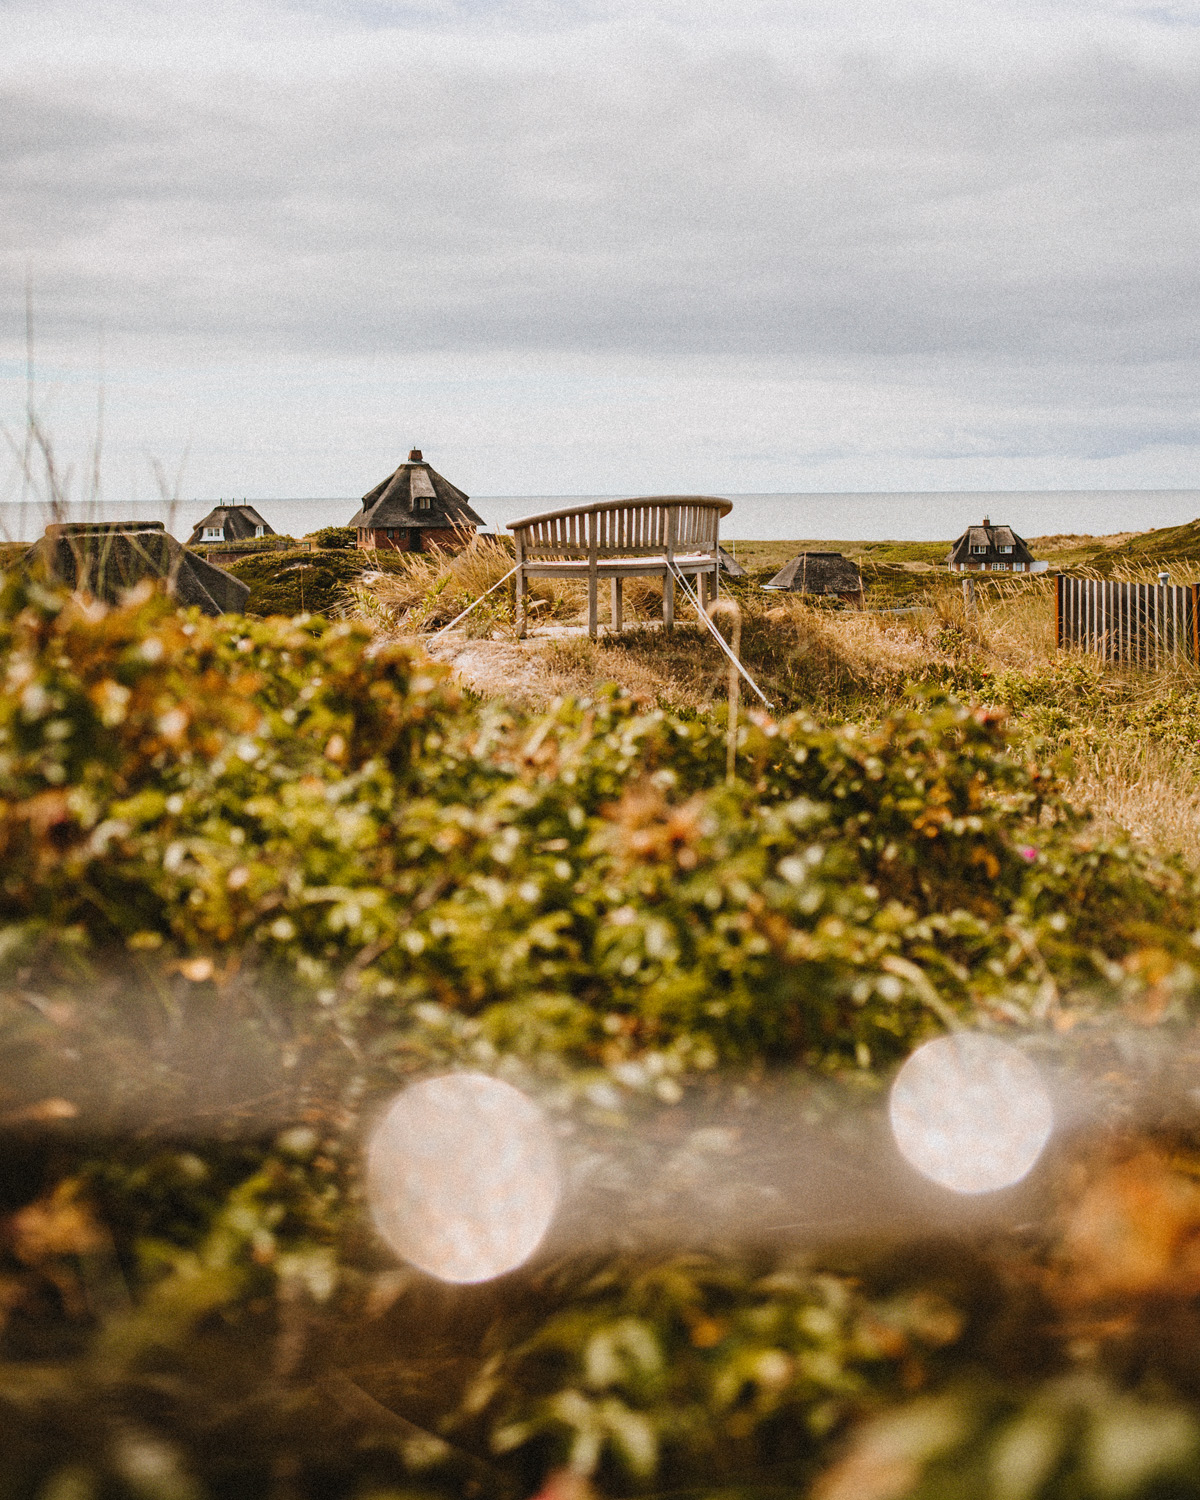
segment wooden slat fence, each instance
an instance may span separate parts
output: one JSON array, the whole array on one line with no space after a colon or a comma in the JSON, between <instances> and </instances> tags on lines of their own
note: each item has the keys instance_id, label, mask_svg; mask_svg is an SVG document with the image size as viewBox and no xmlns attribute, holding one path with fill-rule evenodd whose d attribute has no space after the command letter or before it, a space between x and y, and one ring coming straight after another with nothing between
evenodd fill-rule
<instances>
[{"instance_id":1,"label":"wooden slat fence","mask_svg":"<svg viewBox=\"0 0 1200 1500\"><path fill-rule=\"evenodd\" d=\"M1058 647L1074 647L1093 652L1113 662L1152 668L1182 657L1200 665L1200 584L1143 584L1060 574L1056 576L1056 634Z\"/></svg>"}]
</instances>

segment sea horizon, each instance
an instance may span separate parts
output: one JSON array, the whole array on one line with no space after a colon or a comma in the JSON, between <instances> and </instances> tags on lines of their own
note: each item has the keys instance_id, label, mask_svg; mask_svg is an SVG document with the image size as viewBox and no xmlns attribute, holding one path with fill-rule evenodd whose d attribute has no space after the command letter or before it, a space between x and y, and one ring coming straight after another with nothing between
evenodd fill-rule
<instances>
[{"instance_id":1,"label":"sea horizon","mask_svg":"<svg viewBox=\"0 0 1200 1500\"><path fill-rule=\"evenodd\" d=\"M1200 489L1046 490L771 492L725 493L733 508L721 527L723 541L950 541L986 516L1028 538L1064 534L1105 535L1179 525L1200 517ZM325 526L345 525L361 503L357 497L200 497L172 503L157 500L79 502L66 506L68 520L161 520L173 535L184 540L198 521L218 504L246 503L254 506L276 532L299 537ZM617 495L531 495L472 496L470 504L484 520L485 530L504 532L506 524L529 514L623 496ZM48 506L33 500L0 502L0 540L27 542L35 541L52 517Z\"/></svg>"}]
</instances>

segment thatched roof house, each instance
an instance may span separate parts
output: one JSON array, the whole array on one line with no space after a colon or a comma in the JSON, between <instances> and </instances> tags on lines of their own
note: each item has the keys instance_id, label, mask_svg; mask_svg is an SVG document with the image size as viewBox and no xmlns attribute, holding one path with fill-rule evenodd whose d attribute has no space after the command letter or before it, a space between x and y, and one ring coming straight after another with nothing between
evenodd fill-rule
<instances>
[{"instance_id":1,"label":"thatched roof house","mask_svg":"<svg viewBox=\"0 0 1200 1500\"><path fill-rule=\"evenodd\" d=\"M803 552L790 561L763 587L767 589L792 591L814 595L835 595L848 602L860 602L863 592L862 578L856 563L837 552Z\"/></svg>"},{"instance_id":2,"label":"thatched roof house","mask_svg":"<svg viewBox=\"0 0 1200 1500\"><path fill-rule=\"evenodd\" d=\"M204 614L215 616L225 612L241 613L249 596L250 586L188 550L167 533L162 522L53 523L27 553L25 562L74 588L110 603L118 602L122 593L147 578L161 582L180 604L198 606Z\"/></svg>"},{"instance_id":3,"label":"thatched roof house","mask_svg":"<svg viewBox=\"0 0 1200 1500\"><path fill-rule=\"evenodd\" d=\"M746 569L729 553L722 547L718 547L719 564L721 574L733 578L738 578L746 576Z\"/></svg>"},{"instance_id":4,"label":"thatched roof house","mask_svg":"<svg viewBox=\"0 0 1200 1500\"><path fill-rule=\"evenodd\" d=\"M994 526L988 517L984 517L982 525L969 527L957 540L946 559L950 571L1001 571L1024 572L1033 571L1034 558L1026 543L1009 526Z\"/></svg>"},{"instance_id":5,"label":"thatched roof house","mask_svg":"<svg viewBox=\"0 0 1200 1500\"><path fill-rule=\"evenodd\" d=\"M273 529L251 505L220 504L195 525L188 540L187 546L195 546L202 543L215 543L237 541L276 534Z\"/></svg>"},{"instance_id":6,"label":"thatched roof house","mask_svg":"<svg viewBox=\"0 0 1200 1500\"><path fill-rule=\"evenodd\" d=\"M363 497L361 508L347 524L357 530L357 546L364 549L387 548L403 551L419 551L434 545L449 548L462 547L484 522L469 506L468 497L425 462L420 449L414 449L395 471Z\"/></svg>"}]
</instances>

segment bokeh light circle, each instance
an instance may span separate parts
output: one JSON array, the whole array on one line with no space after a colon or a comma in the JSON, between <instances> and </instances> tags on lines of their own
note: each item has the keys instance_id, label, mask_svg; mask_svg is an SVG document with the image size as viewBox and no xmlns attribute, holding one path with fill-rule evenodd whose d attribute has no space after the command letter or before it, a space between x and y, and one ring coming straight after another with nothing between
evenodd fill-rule
<instances>
[{"instance_id":1,"label":"bokeh light circle","mask_svg":"<svg viewBox=\"0 0 1200 1500\"><path fill-rule=\"evenodd\" d=\"M539 1107L518 1089L485 1074L459 1073L426 1080L408 1088L390 1104L372 1135L367 1152L367 1192L377 1230L399 1256L443 1280L459 1284L487 1281L519 1266L535 1251L553 1220L560 1191L556 1151L548 1122Z\"/></svg>"},{"instance_id":2,"label":"bokeh light circle","mask_svg":"<svg viewBox=\"0 0 1200 1500\"><path fill-rule=\"evenodd\" d=\"M909 1163L933 1182L962 1194L980 1194L1010 1187L1025 1177L1038 1160L1053 1130L1053 1105L1036 1067L1015 1047L995 1037L974 1033L962 1033L934 1039L918 1048L901 1067L892 1087L889 1105L890 1124L898 1148Z\"/></svg>"}]
</instances>

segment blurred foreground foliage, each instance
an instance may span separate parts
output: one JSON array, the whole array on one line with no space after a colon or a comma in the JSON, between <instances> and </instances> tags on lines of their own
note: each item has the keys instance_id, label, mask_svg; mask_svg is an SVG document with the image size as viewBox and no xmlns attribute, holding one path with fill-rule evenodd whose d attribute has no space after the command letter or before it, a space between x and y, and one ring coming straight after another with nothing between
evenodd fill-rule
<instances>
[{"instance_id":1,"label":"blurred foreground foliage","mask_svg":"<svg viewBox=\"0 0 1200 1500\"><path fill-rule=\"evenodd\" d=\"M1098 831L1065 803L1053 767L1010 744L1001 716L930 697L870 728L750 718L740 730L738 783L725 787L722 726L608 697L530 717L464 704L439 667L346 621L190 617L146 591L108 610L10 578L0 600L0 1430L0 1496L460 1495L688 1493L971 1497L1192 1495L1200 1468L1190 1344L1145 1333L1194 1328L1200 1212L1189 1136L1164 1115L1153 1150L1125 1124L1099 1163L1066 1146L1036 1242L975 1235L947 1250L846 1247L801 1259L757 1240L737 1197L715 1242L657 1252L625 1233L610 1161L640 1129L651 1132L642 1181L687 1174L721 1132L693 1131L672 1154L653 1142L699 1098L717 1110L799 1068L794 1104L809 1120L832 1119L844 1100L876 1120L888 1071L922 1039L958 1021L1027 1036L1101 1033L1106 1019L1184 1039L1195 1008L1200 895L1190 873ZM491 1070L529 1090L559 1119L569 1180L609 1214L605 1247L573 1252L565 1228L537 1264L485 1288L443 1288L395 1263L373 1234L358 1185L362 1135L381 1103L412 1077L456 1066Z\"/></svg>"}]
</instances>

